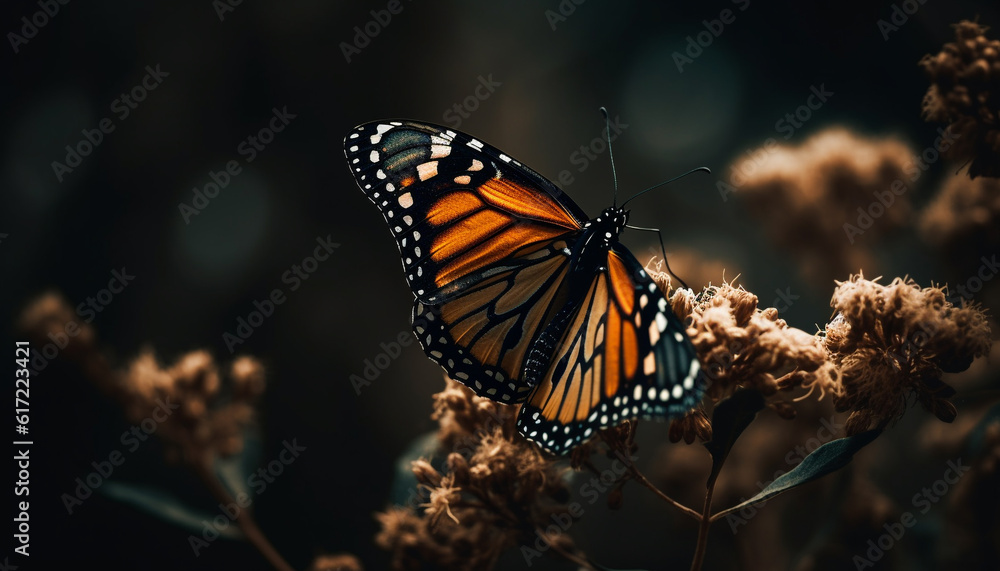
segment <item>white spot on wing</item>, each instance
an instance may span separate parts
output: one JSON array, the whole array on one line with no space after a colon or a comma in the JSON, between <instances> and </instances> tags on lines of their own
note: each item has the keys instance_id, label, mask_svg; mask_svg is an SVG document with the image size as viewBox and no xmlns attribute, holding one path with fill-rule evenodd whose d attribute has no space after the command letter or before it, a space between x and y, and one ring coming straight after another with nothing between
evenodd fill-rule
<instances>
[{"instance_id":1,"label":"white spot on wing","mask_svg":"<svg viewBox=\"0 0 1000 571\"><path fill-rule=\"evenodd\" d=\"M438 161L431 161L418 165L417 168L418 176L421 181L424 181L437 175L437 171Z\"/></svg>"},{"instance_id":2,"label":"white spot on wing","mask_svg":"<svg viewBox=\"0 0 1000 571\"><path fill-rule=\"evenodd\" d=\"M698 360L694 359L691 364L688 375L683 382L683 387L687 390L691 390L694 384L694 380L698 373L700 369L700 364Z\"/></svg>"}]
</instances>

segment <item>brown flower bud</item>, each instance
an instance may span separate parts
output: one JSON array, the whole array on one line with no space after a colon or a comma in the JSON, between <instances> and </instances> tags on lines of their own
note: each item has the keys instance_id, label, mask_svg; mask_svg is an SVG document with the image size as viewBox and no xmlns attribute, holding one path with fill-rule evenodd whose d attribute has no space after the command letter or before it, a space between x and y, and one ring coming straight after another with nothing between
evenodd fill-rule
<instances>
[{"instance_id":1,"label":"brown flower bud","mask_svg":"<svg viewBox=\"0 0 1000 571\"><path fill-rule=\"evenodd\" d=\"M418 482L429 486L436 487L441 484L442 476L430 463L423 459L419 459L411 463L411 469Z\"/></svg>"}]
</instances>

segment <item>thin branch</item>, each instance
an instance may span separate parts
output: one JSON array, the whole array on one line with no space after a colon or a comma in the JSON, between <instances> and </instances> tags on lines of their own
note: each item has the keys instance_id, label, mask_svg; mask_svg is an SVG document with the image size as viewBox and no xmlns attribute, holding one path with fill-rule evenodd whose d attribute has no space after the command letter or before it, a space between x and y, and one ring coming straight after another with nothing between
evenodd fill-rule
<instances>
[{"instance_id":1,"label":"thin branch","mask_svg":"<svg viewBox=\"0 0 1000 571\"><path fill-rule=\"evenodd\" d=\"M277 571L295 571L278 552L257 525L248 508L239 508L235 520L248 539ZM236 504L235 500L230 493L219 481L210 468L211 464L211 458L205 458L194 464L194 470L209 489L215 498L225 504Z\"/></svg>"},{"instance_id":2,"label":"thin branch","mask_svg":"<svg viewBox=\"0 0 1000 571\"><path fill-rule=\"evenodd\" d=\"M649 481L638 469L635 465L630 463L629 468L635 480L652 491L661 498L686 514L692 517L697 521L701 521L702 515L698 512L684 505L668 496Z\"/></svg>"},{"instance_id":3,"label":"thin branch","mask_svg":"<svg viewBox=\"0 0 1000 571\"><path fill-rule=\"evenodd\" d=\"M593 571L597 571L593 564L584 557L581 557L564 549L554 541L550 541L546 540L549 546L555 551L568 560L582 568ZM540 528L536 527L535 532L541 537L546 538L546 535Z\"/></svg>"},{"instance_id":4,"label":"thin branch","mask_svg":"<svg viewBox=\"0 0 1000 571\"><path fill-rule=\"evenodd\" d=\"M712 520L711 515L711 506L716 480L714 476L709 482L702 514L699 515L700 519L700 524L695 555L691 565L691 571L699 571L701 570L707 548L708 534Z\"/></svg>"},{"instance_id":5,"label":"thin branch","mask_svg":"<svg viewBox=\"0 0 1000 571\"><path fill-rule=\"evenodd\" d=\"M734 512L743 507L741 503L716 513L710 517L710 521L714 522ZM766 499L762 501L767 501Z\"/></svg>"}]
</instances>

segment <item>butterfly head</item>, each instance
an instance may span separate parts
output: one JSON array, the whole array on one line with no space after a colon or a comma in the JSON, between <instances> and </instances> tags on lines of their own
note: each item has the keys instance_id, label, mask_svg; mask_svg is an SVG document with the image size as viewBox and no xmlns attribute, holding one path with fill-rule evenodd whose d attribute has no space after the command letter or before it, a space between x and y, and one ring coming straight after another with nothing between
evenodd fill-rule
<instances>
[{"instance_id":1,"label":"butterfly head","mask_svg":"<svg viewBox=\"0 0 1000 571\"><path fill-rule=\"evenodd\" d=\"M630 211L620 207L611 206L607 208L597 217L585 226L593 228L595 232L603 232L607 236L608 240L616 240L623 230L628 222Z\"/></svg>"}]
</instances>

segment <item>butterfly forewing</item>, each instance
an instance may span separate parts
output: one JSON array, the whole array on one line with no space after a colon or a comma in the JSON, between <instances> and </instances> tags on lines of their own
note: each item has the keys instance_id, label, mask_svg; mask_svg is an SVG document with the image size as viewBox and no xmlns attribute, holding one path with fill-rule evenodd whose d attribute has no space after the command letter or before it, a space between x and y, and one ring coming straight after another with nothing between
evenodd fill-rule
<instances>
[{"instance_id":1,"label":"butterfly forewing","mask_svg":"<svg viewBox=\"0 0 1000 571\"><path fill-rule=\"evenodd\" d=\"M626 419L675 417L691 409L701 399L704 381L694 349L664 296L630 253L620 246L610 250L603 271L596 273L584 298L569 317L568 326L555 346L549 366L537 389L530 395L518 418L519 429L526 436L552 452L562 454L591 436L598 429L617 425Z\"/></svg>"},{"instance_id":2,"label":"butterfly forewing","mask_svg":"<svg viewBox=\"0 0 1000 571\"><path fill-rule=\"evenodd\" d=\"M427 302L439 301L458 288L448 286L518 255L535 245L544 245L570 232L579 230L586 217L560 190L536 173L495 149L467 135L433 125L395 121L368 123L355 128L344 141L348 163L360 187L381 211L397 242L408 282L418 299Z\"/></svg>"}]
</instances>

